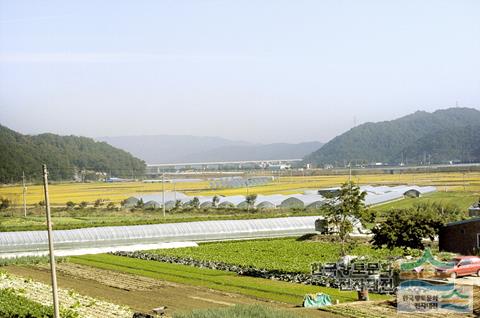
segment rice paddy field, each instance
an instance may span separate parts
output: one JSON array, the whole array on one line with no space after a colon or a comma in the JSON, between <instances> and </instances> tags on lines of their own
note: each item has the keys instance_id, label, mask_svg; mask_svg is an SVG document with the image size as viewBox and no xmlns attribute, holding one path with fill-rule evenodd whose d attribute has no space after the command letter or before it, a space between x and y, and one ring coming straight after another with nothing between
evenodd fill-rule
<instances>
[{"instance_id":1,"label":"rice paddy field","mask_svg":"<svg viewBox=\"0 0 480 318\"><path fill-rule=\"evenodd\" d=\"M163 185L158 183L128 182L120 183L54 183L50 185L50 200L54 208L52 212L54 227L58 229L67 229L104 226L166 223L213 220L263 218L291 216L312 215L315 211L274 210L257 212L232 209L220 210L221 209L177 212L168 213L164 218L162 211L134 210L109 210L104 208L66 209L66 202L71 201L78 203L86 200L91 208L95 200L100 199L113 202L119 208L119 202L133 195L161 192ZM438 191L415 199L404 199L379 205L371 208L381 212L387 212L391 209L408 207L420 202L438 202L455 204L465 211L480 198L480 172L461 173L457 172L443 173L385 174L353 175L352 179L362 185L397 185L402 184L431 185L436 186ZM34 206L43 199L43 187L39 185L29 185L27 191L28 216L24 218L22 207L22 189L19 185L5 186L0 186L0 197L6 197L12 201L12 208L0 213L0 231L41 230L45 228L44 208ZM284 194L301 193L306 190L338 186L350 178L344 175L329 175L327 176L307 176L279 177L269 184L248 188L249 193L264 194ZM168 183L164 186L168 190L177 190L191 196L226 195L247 195L247 188L229 189L210 189L208 180L200 182L183 182L175 184Z\"/></svg>"},{"instance_id":2,"label":"rice paddy field","mask_svg":"<svg viewBox=\"0 0 480 318\"><path fill-rule=\"evenodd\" d=\"M130 196L141 193L157 193L162 191L162 184L158 183L129 182L119 183L112 183L96 182L94 183L52 183L49 188L51 205L64 206L67 201L79 202L84 201L92 203L98 199L103 199L118 203ZM352 179L360 185L388 185L413 184L421 186L430 185L436 186L439 191L455 192L480 193L480 172L445 172L439 173L430 172L426 173L354 175ZM249 193L264 194L287 194L300 193L308 189L314 189L338 186L350 178L345 175L328 175L324 176L304 176L280 177L268 184L249 188ZM244 188L228 189L211 189L207 180L199 182L184 182L175 184L167 183L165 187L167 191L177 190L191 196L232 195L246 195L248 191ZM0 189L0 196L9 198L16 205L20 205L22 201L22 187L18 185L2 185ZM27 205L33 205L43 200L43 185L29 185L27 191Z\"/></svg>"}]
</instances>

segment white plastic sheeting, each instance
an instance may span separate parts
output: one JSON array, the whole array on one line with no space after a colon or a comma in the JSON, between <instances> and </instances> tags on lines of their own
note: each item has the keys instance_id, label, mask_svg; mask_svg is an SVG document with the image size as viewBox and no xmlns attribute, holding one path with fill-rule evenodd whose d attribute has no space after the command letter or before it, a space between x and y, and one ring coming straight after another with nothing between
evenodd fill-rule
<instances>
[{"instance_id":1,"label":"white plastic sheeting","mask_svg":"<svg viewBox=\"0 0 480 318\"><path fill-rule=\"evenodd\" d=\"M402 185L390 187L391 186L361 186L360 189L367 192L365 200L366 205L373 205L382 203L403 198L405 193L409 190L415 190L422 194L424 194L436 191L436 187L428 186L422 187L413 185L413 186ZM324 197L318 194L318 190L307 190L302 194L280 195L282 194L266 195L258 195L254 205L257 206L261 203L268 202L270 206L280 207L283 202L289 202L293 200L285 201L291 198L295 198L303 202L305 207L317 202L326 200ZM244 206L245 196L239 195L233 196L219 196L219 205L224 206L228 203L240 208ZM157 201L161 206L162 200L161 194L153 195L141 195L137 198L142 198L144 202L152 200ZM177 199L183 203L187 203L193 198L177 192ZM206 202L212 202L212 196L196 196L204 207ZM173 199L173 193L166 191L166 201ZM332 191L340 188L328 188Z\"/></svg>"},{"instance_id":2,"label":"white plastic sheeting","mask_svg":"<svg viewBox=\"0 0 480 318\"><path fill-rule=\"evenodd\" d=\"M179 248L190 247L198 247L198 244L195 242L165 242L167 243L145 244L141 244L118 246L101 247L91 248L87 247L83 248L59 250L57 248L54 252L55 256L59 257L66 256L72 256L107 253L122 251L135 251L142 250L165 249ZM40 251L35 251L7 253L0 253L0 258L14 258L32 256L48 256L49 254L48 250L38 250Z\"/></svg>"},{"instance_id":3,"label":"white plastic sheeting","mask_svg":"<svg viewBox=\"0 0 480 318\"><path fill-rule=\"evenodd\" d=\"M55 230L53 236L56 250L70 250L86 248L100 248L141 244L157 244L163 242L174 242L223 240L265 237L278 237L298 235L315 232L315 220L319 218L315 216L306 217L294 217L262 219L191 222L164 224L106 227L89 228L70 230ZM21 232L0 232L0 254L4 254L47 251L47 231L23 231Z\"/></svg>"}]
</instances>

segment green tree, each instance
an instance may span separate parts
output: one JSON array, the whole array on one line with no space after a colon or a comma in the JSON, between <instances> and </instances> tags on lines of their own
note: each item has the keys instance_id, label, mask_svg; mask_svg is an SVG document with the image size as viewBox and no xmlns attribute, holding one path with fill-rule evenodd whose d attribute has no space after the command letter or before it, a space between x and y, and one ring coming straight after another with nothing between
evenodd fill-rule
<instances>
[{"instance_id":1,"label":"green tree","mask_svg":"<svg viewBox=\"0 0 480 318\"><path fill-rule=\"evenodd\" d=\"M194 197L189 203L189 205L193 208L198 209L200 205L200 201L198 197Z\"/></svg>"},{"instance_id":2,"label":"green tree","mask_svg":"<svg viewBox=\"0 0 480 318\"><path fill-rule=\"evenodd\" d=\"M397 247L423 249L424 247L423 239L426 238L433 240L441 225L442 224L430 216L415 209L401 209L390 211L386 220L382 224L375 226L372 230L373 235L372 243L375 247L380 248L384 246L390 249Z\"/></svg>"},{"instance_id":3,"label":"green tree","mask_svg":"<svg viewBox=\"0 0 480 318\"><path fill-rule=\"evenodd\" d=\"M247 207L249 208L253 208L255 204L257 198L257 194L249 194L251 195L247 195L246 198Z\"/></svg>"},{"instance_id":4,"label":"green tree","mask_svg":"<svg viewBox=\"0 0 480 318\"><path fill-rule=\"evenodd\" d=\"M76 204L72 201L68 201L67 203L66 201L66 205L67 209L72 209L74 208Z\"/></svg>"},{"instance_id":5,"label":"green tree","mask_svg":"<svg viewBox=\"0 0 480 318\"><path fill-rule=\"evenodd\" d=\"M79 205L79 206L81 209L85 209L88 205L88 202L84 201L82 201Z\"/></svg>"},{"instance_id":6,"label":"green tree","mask_svg":"<svg viewBox=\"0 0 480 318\"><path fill-rule=\"evenodd\" d=\"M380 248L384 246L390 249L397 247L422 249L425 248L424 239L428 239L432 240L438 235L440 228L447 223L459 220L466 216L457 206L449 204L431 203L422 203L407 209L398 209L389 211L387 218L383 223L379 224L372 229L373 236L372 243L375 247Z\"/></svg>"},{"instance_id":7,"label":"green tree","mask_svg":"<svg viewBox=\"0 0 480 318\"><path fill-rule=\"evenodd\" d=\"M135 206L137 208L143 208L144 206L144 202L142 198L138 200Z\"/></svg>"},{"instance_id":8,"label":"green tree","mask_svg":"<svg viewBox=\"0 0 480 318\"><path fill-rule=\"evenodd\" d=\"M220 200L219 196L215 195L212 199L212 205L213 207L217 207Z\"/></svg>"},{"instance_id":9,"label":"green tree","mask_svg":"<svg viewBox=\"0 0 480 318\"><path fill-rule=\"evenodd\" d=\"M8 198L0 197L0 210L3 210L9 208L11 204L11 202Z\"/></svg>"},{"instance_id":10,"label":"green tree","mask_svg":"<svg viewBox=\"0 0 480 318\"><path fill-rule=\"evenodd\" d=\"M182 201L177 199L175 202L174 210L175 208L175 210L179 210L180 209L182 205Z\"/></svg>"},{"instance_id":11,"label":"green tree","mask_svg":"<svg viewBox=\"0 0 480 318\"><path fill-rule=\"evenodd\" d=\"M97 208L103 205L104 205L104 204L106 200L101 199L97 199L96 201L95 199L94 206L96 208Z\"/></svg>"},{"instance_id":12,"label":"green tree","mask_svg":"<svg viewBox=\"0 0 480 318\"><path fill-rule=\"evenodd\" d=\"M346 254L346 249L345 247L349 239L349 235L353 229L352 221L355 219L365 222L366 221L371 221L372 215L366 208L364 202L366 192L362 192L358 186L352 181L343 184L340 189L336 197L329 199L325 205L326 216L329 226L333 226L338 236L341 247L342 256Z\"/></svg>"}]
</instances>

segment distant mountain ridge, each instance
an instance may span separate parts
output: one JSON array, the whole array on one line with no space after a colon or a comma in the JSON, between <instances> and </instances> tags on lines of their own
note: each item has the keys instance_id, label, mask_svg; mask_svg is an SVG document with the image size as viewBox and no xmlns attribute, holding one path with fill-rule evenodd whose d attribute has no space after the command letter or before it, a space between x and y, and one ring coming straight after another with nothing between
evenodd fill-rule
<instances>
[{"instance_id":1,"label":"distant mountain ridge","mask_svg":"<svg viewBox=\"0 0 480 318\"><path fill-rule=\"evenodd\" d=\"M277 143L261 145L241 145L225 146L213 149L208 151L189 155L185 160L189 159L189 162L213 161L260 160L285 159L302 159L307 154L323 145L321 142L305 142L303 143L294 144L282 143Z\"/></svg>"},{"instance_id":2,"label":"distant mountain ridge","mask_svg":"<svg viewBox=\"0 0 480 318\"><path fill-rule=\"evenodd\" d=\"M332 164L337 166L344 165L350 162L362 162L366 163L377 162L396 164L401 163L413 164L424 163L443 163L451 161L471 162L480 160L477 143L479 143L480 111L472 108L450 108L429 113L424 111L418 111L414 113L394 120L375 123L366 123L353 128L341 135L337 136L318 150L305 157L303 161L319 165Z\"/></svg>"},{"instance_id":3,"label":"distant mountain ridge","mask_svg":"<svg viewBox=\"0 0 480 318\"><path fill-rule=\"evenodd\" d=\"M180 163L203 162L222 161L255 160L286 159L300 159L324 145L319 142L309 142L294 144L284 143L262 144L257 144L241 141L230 140L218 137L205 137L178 135L154 135L152 136L134 136L102 137L96 138L115 146L126 150L150 164L157 163Z\"/></svg>"},{"instance_id":4,"label":"distant mountain ridge","mask_svg":"<svg viewBox=\"0 0 480 318\"><path fill-rule=\"evenodd\" d=\"M0 183L18 182L24 172L30 180L41 180L41 164L46 163L49 171L49 179L54 180L72 180L77 172L83 169L95 172L104 172L114 176L140 176L144 174L146 164L125 151L116 148L104 142L97 142L90 138L74 136L61 136L49 133L31 136L22 134L0 125Z\"/></svg>"}]
</instances>

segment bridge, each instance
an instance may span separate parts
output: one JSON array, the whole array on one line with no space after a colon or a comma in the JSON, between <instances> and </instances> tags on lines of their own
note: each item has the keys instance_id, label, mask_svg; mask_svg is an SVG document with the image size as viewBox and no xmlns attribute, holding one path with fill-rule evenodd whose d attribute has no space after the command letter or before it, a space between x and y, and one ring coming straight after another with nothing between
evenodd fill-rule
<instances>
[{"instance_id":1,"label":"bridge","mask_svg":"<svg viewBox=\"0 0 480 318\"><path fill-rule=\"evenodd\" d=\"M271 159L267 160L250 160L228 161L222 161L187 163L169 163L147 164L146 175L153 175L160 174L165 171L178 170L221 170L222 168L237 169L255 168L256 167L277 169L279 170L289 168L293 162L301 162L303 159Z\"/></svg>"}]
</instances>

